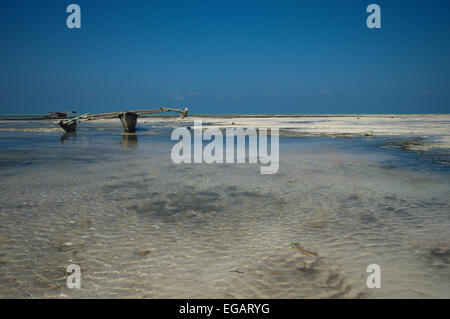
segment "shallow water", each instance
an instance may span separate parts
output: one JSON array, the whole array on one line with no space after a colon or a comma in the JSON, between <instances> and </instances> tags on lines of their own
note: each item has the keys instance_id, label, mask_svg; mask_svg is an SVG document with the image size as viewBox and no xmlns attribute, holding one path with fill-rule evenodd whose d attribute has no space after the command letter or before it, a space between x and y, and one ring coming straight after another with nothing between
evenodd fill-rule
<instances>
[{"instance_id":1,"label":"shallow water","mask_svg":"<svg viewBox=\"0 0 450 319\"><path fill-rule=\"evenodd\" d=\"M20 127L34 130L0 131L0 297L34 297L239 298L311 298L324 297L347 298L396 298L401 297L450 298L450 202L450 171L448 166L435 165L416 153L378 148L385 141L372 138L280 138L280 169L277 175L260 175L260 164L172 164L170 130L167 125L141 124L137 135L122 135L120 124L85 124L76 135L64 135L52 124L21 123ZM81 289L68 289L66 268L70 263L81 266ZM377 263L381 268L381 289L368 289L366 267Z\"/></svg>"}]
</instances>

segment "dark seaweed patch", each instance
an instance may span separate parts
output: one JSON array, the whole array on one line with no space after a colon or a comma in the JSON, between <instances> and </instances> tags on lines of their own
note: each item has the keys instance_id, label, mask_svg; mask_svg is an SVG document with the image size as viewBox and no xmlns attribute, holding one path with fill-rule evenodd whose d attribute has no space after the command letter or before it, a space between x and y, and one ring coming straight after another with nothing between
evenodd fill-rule
<instances>
[{"instance_id":1,"label":"dark seaweed patch","mask_svg":"<svg viewBox=\"0 0 450 319\"><path fill-rule=\"evenodd\" d=\"M437 259L443 262L448 263L450 262L450 248L446 247L433 247L435 248L431 248L429 252L429 256L433 259Z\"/></svg>"},{"instance_id":2,"label":"dark seaweed patch","mask_svg":"<svg viewBox=\"0 0 450 319\"><path fill-rule=\"evenodd\" d=\"M141 204L130 207L138 213L144 215L148 214L153 216L162 217L170 217L188 211L193 211L205 215L213 212L217 212L221 209L220 200L220 194L213 192L199 191L201 192L174 193L170 193L163 199L159 198L147 200Z\"/></svg>"}]
</instances>

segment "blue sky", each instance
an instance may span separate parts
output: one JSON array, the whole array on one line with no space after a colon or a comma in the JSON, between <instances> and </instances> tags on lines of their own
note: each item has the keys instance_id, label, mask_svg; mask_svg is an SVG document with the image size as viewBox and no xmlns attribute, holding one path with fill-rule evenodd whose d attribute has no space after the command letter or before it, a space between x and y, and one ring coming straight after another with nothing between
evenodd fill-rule
<instances>
[{"instance_id":1,"label":"blue sky","mask_svg":"<svg viewBox=\"0 0 450 319\"><path fill-rule=\"evenodd\" d=\"M5 0L0 3L1 46L0 57L0 113L39 113L72 109L82 112L96 112L166 106L188 107L192 113L450 113L450 0L402 1L321 0L311 1L122 1L73 0L69 1ZM66 28L66 8L71 2L81 6L82 28L78 30ZM381 29L369 29L366 25L366 6L375 2L381 6Z\"/></svg>"}]
</instances>

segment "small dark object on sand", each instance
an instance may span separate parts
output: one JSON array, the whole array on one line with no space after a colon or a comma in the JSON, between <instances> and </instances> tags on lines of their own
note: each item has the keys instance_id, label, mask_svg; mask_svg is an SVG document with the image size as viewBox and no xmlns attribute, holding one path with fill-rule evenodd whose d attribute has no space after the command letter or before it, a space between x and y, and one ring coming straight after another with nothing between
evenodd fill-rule
<instances>
[{"instance_id":1,"label":"small dark object on sand","mask_svg":"<svg viewBox=\"0 0 450 319\"><path fill-rule=\"evenodd\" d=\"M244 272L237 270L232 270L229 272L235 272L236 273L243 274Z\"/></svg>"},{"instance_id":2,"label":"small dark object on sand","mask_svg":"<svg viewBox=\"0 0 450 319\"><path fill-rule=\"evenodd\" d=\"M450 259L450 248L444 247L435 247L430 250L430 255L434 258L440 259L446 261L447 263Z\"/></svg>"},{"instance_id":3,"label":"small dark object on sand","mask_svg":"<svg viewBox=\"0 0 450 319\"><path fill-rule=\"evenodd\" d=\"M147 256L151 254L151 250L140 250L136 252L136 255L142 257L143 257Z\"/></svg>"}]
</instances>

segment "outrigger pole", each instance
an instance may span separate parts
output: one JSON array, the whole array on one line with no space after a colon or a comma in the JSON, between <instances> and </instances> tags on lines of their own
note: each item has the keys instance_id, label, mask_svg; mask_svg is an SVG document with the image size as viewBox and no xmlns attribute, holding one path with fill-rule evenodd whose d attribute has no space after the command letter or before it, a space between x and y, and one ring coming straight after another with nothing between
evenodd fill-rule
<instances>
[{"instance_id":1,"label":"outrigger pole","mask_svg":"<svg viewBox=\"0 0 450 319\"><path fill-rule=\"evenodd\" d=\"M131 111L114 112L108 113L92 114L88 113L71 119L61 120L57 123L67 132L74 132L77 128L78 122L94 120L104 118L119 118L126 132L130 133L135 132L137 122L137 118L141 115L148 114L152 114L170 112L176 112L180 113L180 118L182 119L186 117L188 112L187 108L183 109L185 110L162 107L158 109L151 109Z\"/></svg>"}]
</instances>

